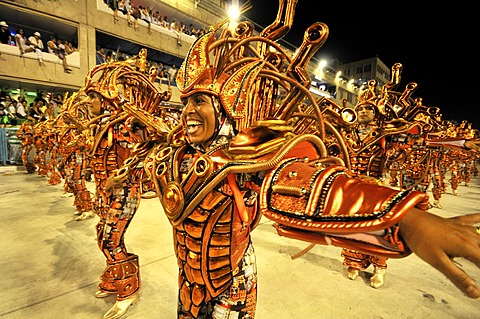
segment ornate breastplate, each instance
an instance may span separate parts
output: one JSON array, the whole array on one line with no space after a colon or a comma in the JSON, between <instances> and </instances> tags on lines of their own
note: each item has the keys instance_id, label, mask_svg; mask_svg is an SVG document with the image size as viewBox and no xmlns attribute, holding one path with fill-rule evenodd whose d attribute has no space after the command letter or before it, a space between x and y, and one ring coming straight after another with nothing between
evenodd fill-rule
<instances>
[{"instance_id":1,"label":"ornate breastplate","mask_svg":"<svg viewBox=\"0 0 480 319\"><path fill-rule=\"evenodd\" d=\"M184 144L175 146L169 145L159 145L150 153L145 162L145 169L150 179L154 182L156 190L165 212L174 228L174 244L180 271L180 298L184 307L194 314L198 312L200 304L220 294L230 285L232 277L248 245L251 222L244 222L236 209L234 190L236 183L229 178L216 178L227 163L220 164L212 159L222 155L219 153L199 156L193 152ZM256 204L250 212L256 211Z\"/></svg>"},{"instance_id":2,"label":"ornate breastplate","mask_svg":"<svg viewBox=\"0 0 480 319\"><path fill-rule=\"evenodd\" d=\"M377 129L372 129L363 134L362 137L354 132L344 135L346 140L350 155L351 167L352 173L358 176L362 175L365 176L370 176L376 178L382 178L384 167L384 137L380 134L381 132Z\"/></svg>"},{"instance_id":3,"label":"ornate breastplate","mask_svg":"<svg viewBox=\"0 0 480 319\"><path fill-rule=\"evenodd\" d=\"M371 147L367 150L358 154L352 154L351 159L351 169L354 174L358 176L362 175L366 176L370 176L376 178L381 178L383 174L385 160L384 159L384 150L380 146L376 145Z\"/></svg>"}]
</instances>

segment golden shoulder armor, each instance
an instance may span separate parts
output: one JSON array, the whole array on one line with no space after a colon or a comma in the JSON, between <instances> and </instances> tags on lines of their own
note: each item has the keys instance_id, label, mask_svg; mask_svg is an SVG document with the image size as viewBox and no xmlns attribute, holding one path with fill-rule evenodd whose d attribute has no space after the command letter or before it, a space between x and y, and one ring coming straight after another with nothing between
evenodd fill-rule
<instances>
[{"instance_id":1,"label":"golden shoulder armor","mask_svg":"<svg viewBox=\"0 0 480 319\"><path fill-rule=\"evenodd\" d=\"M230 157L235 160L250 159L257 158L269 153L281 147L286 142L285 133L277 131L264 126L258 126L256 127L251 127L239 133L231 142L228 148L227 152Z\"/></svg>"}]
</instances>

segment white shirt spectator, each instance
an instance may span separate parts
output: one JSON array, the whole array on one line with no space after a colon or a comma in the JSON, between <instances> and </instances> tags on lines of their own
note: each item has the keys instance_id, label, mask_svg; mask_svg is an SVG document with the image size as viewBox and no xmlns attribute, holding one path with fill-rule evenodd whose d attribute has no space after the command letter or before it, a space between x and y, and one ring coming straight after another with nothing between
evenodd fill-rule
<instances>
[{"instance_id":1,"label":"white shirt spectator","mask_svg":"<svg viewBox=\"0 0 480 319\"><path fill-rule=\"evenodd\" d=\"M52 39L47 42L47 49L48 53L55 54L57 54L58 50L55 39Z\"/></svg>"},{"instance_id":2,"label":"white shirt spectator","mask_svg":"<svg viewBox=\"0 0 480 319\"><path fill-rule=\"evenodd\" d=\"M34 35L33 35L28 38L29 42L37 48L41 50L42 51L44 50L44 46L43 42L40 37L41 36L39 32L35 32Z\"/></svg>"},{"instance_id":3,"label":"white shirt spectator","mask_svg":"<svg viewBox=\"0 0 480 319\"><path fill-rule=\"evenodd\" d=\"M16 105L17 104L12 102L9 106L8 105L7 112L8 112L10 117L16 117L17 110Z\"/></svg>"},{"instance_id":4,"label":"white shirt spectator","mask_svg":"<svg viewBox=\"0 0 480 319\"><path fill-rule=\"evenodd\" d=\"M29 37L28 40L29 40L31 45L33 45L37 54L38 59L41 65L43 62L43 56L42 52L44 49L44 45L42 40L41 39L41 35L38 31L34 33L34 35Z\"/></svg>"},{"instance_id":5,"label":"white shirt spectator","mask_svg":"<svg viewBox=\"0 0 480 319\"><path fill-rule=\"evenodd\" d=\"M177 33L181 32L181 28L179 23L174 19L170 24L170 30L171 30Z\"/></svg>"},{"instance_id":6,"label":"white shirt spectator","mask_svg":"<svg viewBox=\"0 0 480 319\"><path fill-rule=\"evenodd\" d=\"M34 46L29 43L23 28L18 28L16 33L14 37L16 45L19 48L21 55L28 52L33 52L34 50Z\"/></svg>"},{"instance_id":7,"label":"white shirt spectator","mask_svg":"<svg viewBox=\"0 0 480 319\"><path fill-rule=\"evenodd\" d=\"M26 118L27 116L26 111L24 105L20 102L18 102L16 107L17 111L16 111L18 116L22 118Z\"/></svg>"},{"instance_id":8,"label":"white shirt spectator","mask_svg":"<svg viewBox=\"0 0 480 319\"><path fill-rule=\"evenodd\" d=\"M176 67L176 65L172 65L169 69L168 71L170 80L172 84L175 82L175 78L178 70Z\"/></svg>"},{"instance_id":9,"label":"white shirt spectator","mask_svg":"<svg viewBox=\"0 0 480 319\"><path fill-rule=\"evenodd\" d=\"M64 52L66 52L66 48L64 44L60 41L59 41L57 45L58 49L59 47L60 52L66 53Z\"/></svg>"}]
</instances>

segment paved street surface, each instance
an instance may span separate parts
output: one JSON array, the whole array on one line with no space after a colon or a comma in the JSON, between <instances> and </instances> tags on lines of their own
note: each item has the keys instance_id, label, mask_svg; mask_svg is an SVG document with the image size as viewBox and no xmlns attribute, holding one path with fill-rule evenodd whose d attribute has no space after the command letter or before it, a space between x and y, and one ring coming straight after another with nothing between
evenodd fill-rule
<instances>
[{"instance_id":1,"label":"paved street surface","mask_svg":"<svg viewBox=\"0 0 480 319\"><path fill-rule=\"evenodd\" d=\"M48 186L46 178L33 174L25 174L21 166L0 166L0 213L2 220L0 235L2 286L0 290L0 318L57 319L101 319L114 303L116 298L97 299L93 296L105 265L105 259L96 244L94 230L98 217L82 221L74 221L73 197L62 198L63 184ZM473 300L464 296L441 274L413 255L403 259L389 259L386 283L380 290L369 287L371 268L354 281L347 279L342 261L341 248L318 245L297 259L290 258L305 248L308 244L277 236L270 220L263 218L260 225L253 232L253 241L257 256L259 291L256 319L280 319L355 318L390 319L409 318L413 319L438 318L472 319L480 317L480 300ZM171 229L157 199L144 199L126 234L125 241L129 251L138 254L143 287L139 302L133 305L122 319L176 319L177 268L173 250ZM432 208L430 212L447 217L480 211L480 177L472 179L470 186L460 185L457 196L453 196L449 186L442 200L443 209ZM466 260L458 259L458 263L480 281L480 271ZM93 182L87 185L93 191Z\"/></svg>"}]
</instances>

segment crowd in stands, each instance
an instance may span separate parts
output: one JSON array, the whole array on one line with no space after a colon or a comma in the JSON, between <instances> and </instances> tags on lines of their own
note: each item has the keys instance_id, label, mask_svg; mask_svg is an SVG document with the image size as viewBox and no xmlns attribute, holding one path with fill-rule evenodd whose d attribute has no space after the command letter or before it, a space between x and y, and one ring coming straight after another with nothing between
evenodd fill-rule
<instances>
[{"instance_id":1,"label":"crowd in stands","mask_svg":"<svg viewBox=\"0 0 480 319\"><path fill-rule=\"evenodd\" d=\"M0 127L13 126L20 125L25 119L30 119L36 122L48 119L56 118L60 112L63 104L64 96L59 93L56 94L48 93L44 96L42 92L37 92L37 95L30 104L25 97L18 95L17 97L13 97L6 91L0 91Z\"/></svg>"},{"instance_id":2,"label":"crowd in stands","mask_svg":"<svg viewBox=\"0 0 480 319\"><path fill-rule=\"evenodd\" d=\"M157 78L155 82L163 89L162 84L167 84L169 89L172 85L176 85L175 81L175 77L178 70L177 66L173 64L174 65L169 66L162 63L149 60L147 60L147 69L154 67L158 69ZM132 56L130 56L120 51L115 52L111 50L104 51L106 50L102 47L98 47L96 53L96 63L97 65L114 61L124 61Z\"/></svg>"},{"instance_id":3,"label":"crowd in stands","mask_svg":"<svg viewBox=\"0 0 480 319\"><path fill-rule=\"evenodd\" d=\"M54 33L45 44L39 31L27 36L24 28L9 26L6 21L0 21L0 43L15 46L19 49L20 57L29 52L35 52L40 66L44 65L43 56L44 52L55 54L61 60L65 73L72 73L67 64L66 56L77 50L69 40L59 38ZM28 118L38 121L44 119L56 117L62 105L63 97L60 93L53 98L49 92L45 98L40 92L31 104L22 95L14 98L5 91L0 91L0 127L17 125ZM155 25L172 31L177 34L177 45L181 46L180 35L184 34L196 37L203 35L208 29L200 28L174 19L170 20L166 15L162 15L158 10L154 11L150 7L134 5L131 0L103 0L113 11L114 23L118 23L118 16L119 12L127 16L128 25L136 30L140 29L137 21L142 20L148 23L148 32L152 33L151 26ZM176 65L169 66L159 62L147 61L147 68L154 67L158 68L158 74L156 82L160 87L165 83L169 87L175 84L175 76L178 69ZM99 48L96 53L96 64L119 60L125 60L130 57L122 52L116 52Z\"/></svg>"},{"instance_id":4,"label":"crowd in stands","mask_svg":"<svg viewBox=\"0 0 480 319\"><path fill-rule=\"evenodd\" d=\"M177 45L182 46L180 38L181 34L184 34L195 37L199 37L208 31L208 28L200 28L191 23L188 25L181 21L174 19L169 20L168 16L162 14L158 11L144 5L135 5L131 0L104 0L104 2L113 12L114 23L118 23L119 19L119 13L125 15L127 20L128 25L137 30L139 29L138 21L142 20L148 23L148 32L152 33L151 25L155 25L174 32L177 36ZM177 65L165 65L161 63L153 61L147 61L147 68L154 67L158 67L158 74L156 82L161 86L166 83L169 89L171 85L175 85L175 77L177 70ZM97 48L96 57L96 65L112 61L124 60L131 57L123 52L117 52L103 48Z\"/></svg>"},{"instance_id":5,"label":"crowd in stands","mask_svg":"<svg viewBox=\"0 0 480 319\"><path fill-rule=\"evenodd\" d=\"M72 71L67 64L66 56L76 51L76 49L70 41L58 38L55 34L51 35L45 46L40 32L36 31L30 36L26 36L24 28L20 27L16 28L15 33L12 34L13 27L9 26L5 21L0 21L0 43L18 47L21 58L26 53L35 52L37 56L40 66L44 65L43 58L43 52L46 52L54 54L62 61L64 72L69 73Z\"/></svg>"},{"instance_id":6,"label":"crowd in stands","mask_svg":"<svg viewBox=\"0 0 480 319\"><path fill-rule=\"evenodd\" d=\"M138 21L142 20L146 22L148 26L148 31L151 35L152 31L151 26L154 25L170 30L177 34L177 44L181 47L180 34L184 34L196 37L198 37L205 33L208 29L207 28L197 27L191 23L187 25L186 23L173 19L169 20L168 16L162 14L157 10L153 11L151 7L141 5L137 6L129 0L104 0L104 3L108 5L113 11L114 23L118 23L119 19L118 16L119 12L126 15L128 25L134 27L135 31L139 29Z\"/></svg>"}]
</instances>

